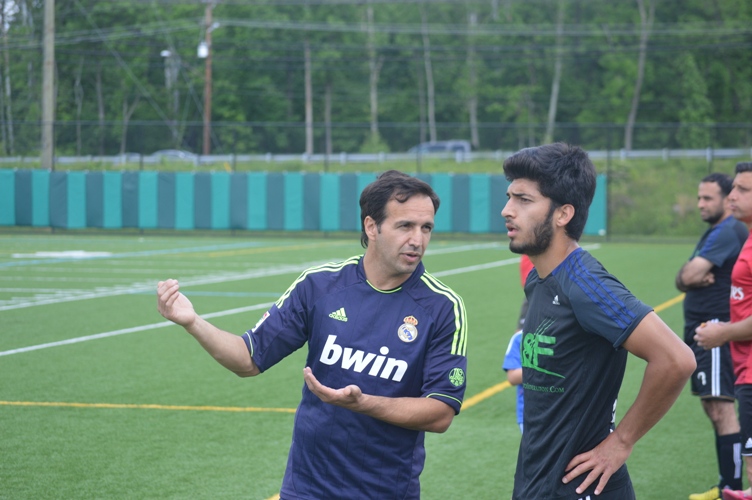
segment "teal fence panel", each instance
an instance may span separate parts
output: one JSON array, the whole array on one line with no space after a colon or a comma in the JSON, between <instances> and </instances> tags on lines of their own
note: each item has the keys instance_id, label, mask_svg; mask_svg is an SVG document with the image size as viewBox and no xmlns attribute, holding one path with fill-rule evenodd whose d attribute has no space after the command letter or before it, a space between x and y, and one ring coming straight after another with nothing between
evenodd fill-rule
<instances>
[{"instance_id":1,"label":"teal fence panel","mask_svg":"<svg viewBox=\"0 0 752 500\"><path fill-rule=\"evenodd\" d=\"M152 229L158 227L158 172L140 172L138 179L138 219L139 227L143 229Z\"/></svg>"},{"instance_id":2,"label":"teal fence panel","mask_svg":"<svg viewBox=\"0 0 752 500\"><path fill-rule=\"evenodd\" d=\"M339 175L330 173L321 174L320 187L320 229L323 231L337 231L340 229L339 220L340 190Z\"/></svg>"},{"instance_id":3,"label":"teal fence panel","mask_svg":"<svg viewBox=\"0 0 752 500\"><path fill-rule=\"evenodd\" d=\"M100 227L110 229L126 228L191 230L196 229L224 230L229 229L301 231L361 231L359 199L361 191L377 177L372 173L308 173L144 172L71 172L39 170L0 170L0 226L41 226L71 228ZM431 184L442 201L435 219L435 232L506 233L500 213L505 203L508 183L502 174L421 174L420 178ZM605 235L607 228L607 186L605 175L599 175L594 199L584 233L588 235Z\"/></svg>"},{"instance_id":4,"label":"teal fence panel","mask_svg":"<svg viewBox=\"0 0 752 500\"><path fill-rule=\"evenodd\" d=\"M605 235L607 232L607 181L606 175L602 174L596 178L596 190L594 198L589 210L588 219L584 230L584 234L591 235Z\"/></svg>"},{"instance_id":5,"label":"teal fence panel","mask_svg":"<svg viewBox=\"0 0 752 500\"><path fill-rule=\"evenodd\" d=\"M43 227L50 226L50 182L51 172L47 170L33 170L31 175L32 185L32 226Z\"/></svg>"},{"instance_id":6,"label":"teal fence panel","mask_svg":"<svg viewBox=\"0 0 752 500\"><path fill-rule=\"evenodd\" d=\"M123 227L122 214L122 173L118 172L104 172L103 179L103 227L109 229L117 229Z\"/></svg>"},{"instance_id":7,"label":"teal fence panel","mask_svg":"<svg viewBox=\"0 0 752 500\"><path fill-rule=\"evenodd\" d=\"M219 172L212 175L211 182L211 227L214 229L230 229L230 175L225 172Z\"/></svg>"},{"instance_id":8,"label":"teal fence panel","mask_svg":"<svg viewBox=\"0 0 752 500\"><path fill-rule=\"evenodd\" d=\"M15 184L15 172L11 170L0 170L0 225L7 226L12 226L16 224L15 193L16 188Z\"/></svg>"},{"instance_id":9,"label":"teal fence panel","mask_svg":"<svg viewBox=\"0 0 752 500\"><path fill-rule=\"evenodd\" d=\"M303 174L297 173L288 173L284 178L284 230L289 231L300 231L303 227L304 185Z\"/></svg>"},{"instance_id":10,"label":"teal fence panel","mask_svg":"<svg viewBox=\"0 0 752 500\"><path fill-rule=\"evenodd\" d=\"M247 207L248 211L247 222L247 229L254 230L264 230L268 228L267 223L267 176L265 173L255 172L247 175L248 190Z\"/></svg>"},{"instance_id":11,"label":"teal fence panel","mask_svg":"<svg viewBox=\"0 0 752 500\"><path fill-rule=\"evenodd\" d=\"M67 191L67 227L71 229L79 229L87 227L87 221L86 212L87 208L86 197L86 172L71 172L68 174Z\"/></svg>"},{"instance_id":12,"label":"teal fence panel","mask_svg":"<svg viewBox=\"0 0 752 500\"><path fill-rule=\"evenodd\" d=\"M470 176L469 183L469 191L471 195L469 198L469 232L474 233L482 233L489 232L490 224L490 219L489 215L490 209L490 176L481 174Z\"/></svg>"},{"instance_id":13,"label":"teal fence panel","mask_svg":"<svg viewBox=\"0 0 752 500\"><path fill-rule=\"evenodd\" d=\"M175 192L175 229L186 230L194 229L194 212L195 208L194 197L194 175L191 173L180 172L175 174L175 182L174 186Z\"/></svg>"},{"instance_id":14,"label":"teal fence panel","mask_svg":"<svg viewBox=\"0 0 752 500\"><path fill-rule=\"evenodd\" d=\"M452 174L432 174L430 182L434 190L440 199L440 205L435 217L435 231L440 232L447 232L451 231L452 225L451 215L453 210L452 187Z\"/></svg>"}]
</instances>

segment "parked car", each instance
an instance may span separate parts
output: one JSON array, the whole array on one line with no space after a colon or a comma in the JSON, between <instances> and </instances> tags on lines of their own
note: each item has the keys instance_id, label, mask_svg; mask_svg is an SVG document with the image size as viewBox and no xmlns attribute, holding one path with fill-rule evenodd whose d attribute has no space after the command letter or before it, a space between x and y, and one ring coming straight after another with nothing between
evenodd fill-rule
<instances>
[{"instance_id":1,"label":"parked car","mask_svg":"<svg viewBox=\"0 0 752 500\"><path fill-rule=\"evenodd\" d=\"M467 153L471 152L471 146L469 141L463 140L449 140L445 141L425 142L413 147L408 150L409 153L417 153L421 154L426 153L436 153L447 152L454 153L456 152Z\"/></svg>"}]
</instances>

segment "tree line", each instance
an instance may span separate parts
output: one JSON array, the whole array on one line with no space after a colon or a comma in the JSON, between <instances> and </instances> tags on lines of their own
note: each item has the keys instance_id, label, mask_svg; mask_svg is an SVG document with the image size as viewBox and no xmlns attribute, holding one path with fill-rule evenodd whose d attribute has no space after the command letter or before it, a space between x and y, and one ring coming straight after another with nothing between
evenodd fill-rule
<instances>
[{"instance_id":1,"label":"tree line","mask_svg":"<svg viewBox=\"0 0 752 500\"><path fill-rule=\"evenodd\" d=\"M744 147L752 143L749 111L752 107L752 4L745 0L637 0L614 2L591 0L216 0L55 0L55 142L57 155L108 155L173 148L202 153L205 118L210 120L210 153L311 153L402 151L419 142L452 139L468 139L476 150L513 149L558 139L608 149ZM44 0L2 0L0 79L0 156L38 155L40 144L43 14ZM199 58L200 44L208 58Z\"/></svg>"}]
</instances>

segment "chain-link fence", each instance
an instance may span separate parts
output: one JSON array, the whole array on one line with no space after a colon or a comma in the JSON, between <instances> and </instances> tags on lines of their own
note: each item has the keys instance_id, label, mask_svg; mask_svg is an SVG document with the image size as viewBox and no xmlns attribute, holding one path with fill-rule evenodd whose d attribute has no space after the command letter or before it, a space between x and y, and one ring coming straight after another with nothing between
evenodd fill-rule
<instances>
[{"instance_id":1,"label":"chain-link fence","mask_svg":"<svg viewBox=\"0 0 752 500\"><path fill-rule=\"evenodd\" d=\"M160 150L173 149L199 154L203 151L204 125L200 122L169 123L153 121L133 121L124 126L123 122L55 122L55 156L115 156L123 153L146 156ZM432 135L427 124L413 123L382 123L378 126L379 140L374 143L369 123L315 123L312 128L313 152L317 154L362 153L394 153L405 152L414 145L431 140ZM306 150L306 126L302 123L245 122L241 123L216 122L211 124L210 153L218 155L270 154L303 154ZM635 125L631 150L749 148L752 144L752 123L706 124L656 123ZM545 124L480 123L473 132L467 123L440 123L435 126L434 136L436 140L465 139L478 141L472 146L475 151L512 151L542 143L546 132ZM554 140L580 145L587 150L619 150L624 148L625 125L601 123L561 123L556 125L553 135ZM8 133L4 133L0 156L31 157L40 155L41 127L38 122L13 122L12 144ZM10 130L10 125L5 123L4 130Z\"/></svg>"}]
</instances>

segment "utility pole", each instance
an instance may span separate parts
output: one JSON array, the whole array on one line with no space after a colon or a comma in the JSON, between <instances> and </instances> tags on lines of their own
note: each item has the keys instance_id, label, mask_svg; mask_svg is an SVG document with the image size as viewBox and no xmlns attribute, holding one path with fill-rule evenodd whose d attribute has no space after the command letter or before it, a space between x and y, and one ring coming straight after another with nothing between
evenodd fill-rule
<instances>
[{"instance_id":1,"label":"utility pole","mask_svg":"<svg viewBox=\"0 0 752 500\"><path fill-rule=\"evenodd\" d=\"M207 51L205 61L204 103L203 126L203 155L209 155L211 150L211 109L212 87L212 44L211 40L213 3L209 2L206 6L205 11L205 42Z\"/></svg>"},{"instance_id":2,"label":"utility pole","mask_svg":"<svg viewBox=\"0 0 752 500\"><path fill-rule=\"evenodd\" d=\"M42 142L41 167L48 169L54 169L54 119L55 115L54 82L55 54L54 50L55 30L55 0L45 0L44 11L43 61L42 109Z\"/></svg>"}]
</instances>

